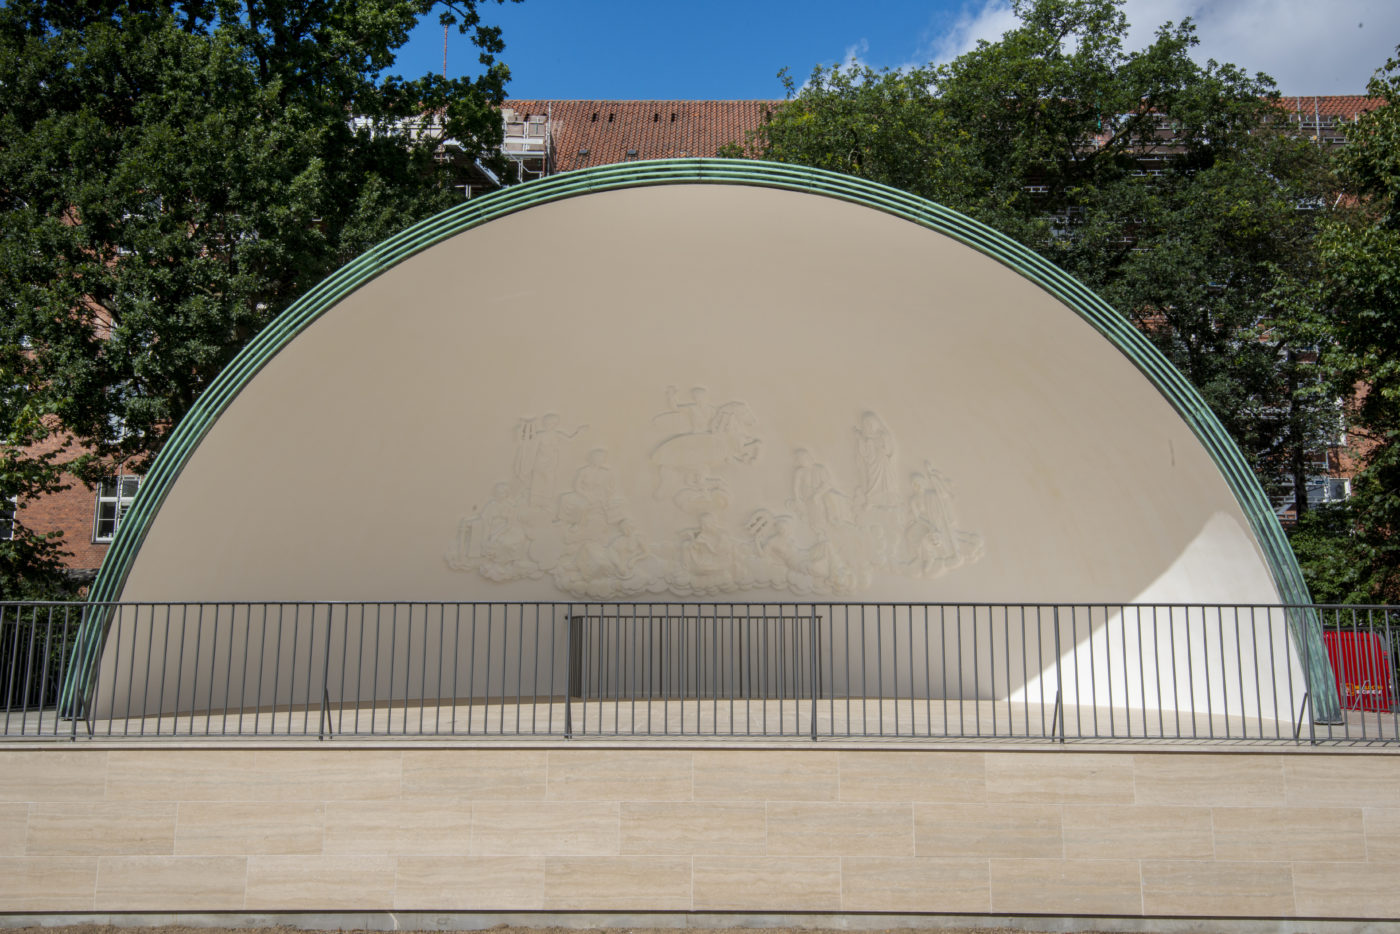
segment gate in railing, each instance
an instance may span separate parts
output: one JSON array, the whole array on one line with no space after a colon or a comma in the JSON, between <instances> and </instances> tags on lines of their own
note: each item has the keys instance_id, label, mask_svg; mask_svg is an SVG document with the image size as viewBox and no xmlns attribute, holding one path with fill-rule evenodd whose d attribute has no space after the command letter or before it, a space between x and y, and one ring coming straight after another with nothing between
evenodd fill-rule
<instances>
[{"instance_id":1,"label":"gate in railing","mask_svg":"<svg viewBox=\"0 0 1400 934\"><path fill-rule=\"evenodd\" d=\"M1396 657L1400 639L1400 607L1048 604L397 603L195 603L125 604L0 603L0 685L6 738L447 736L572 738L602 736L1074 740L1192 740L1395 743L1400 732ZM1338 681L1307 675L1327 662L1292 634L1301 622L1322 628Z\"/></svg>"}]
</instances>

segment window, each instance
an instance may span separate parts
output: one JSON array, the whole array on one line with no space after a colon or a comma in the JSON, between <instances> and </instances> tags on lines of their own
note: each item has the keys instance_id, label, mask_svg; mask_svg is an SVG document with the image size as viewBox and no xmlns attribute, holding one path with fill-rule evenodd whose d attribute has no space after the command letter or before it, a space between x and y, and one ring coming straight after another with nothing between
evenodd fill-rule
<instances>
[{"instance_id":1,"label":"window","mask_svg":"<svg viewBox=\"0 0 1400 934\"><path fill-rule=\"evenodd\" d=\"M1306 484L1307 499L1310 508L1316 508L1327 504L1345 501L1351 494L1351 483L1349 479L1315 475L1309 477ZM1280 478L1276 491L1271 498L1275 513L1284 521L1291 521L1295 504L1294 485L1292 478ZM1325 463L1316 466L1325 467Z\"/></svg>"},{"instance_id":2,"label":"window","mask_svg":"<svg viewBox=\"0 0 1400 934\"><path fill-rule=\"evenodd\" d=\"M12 497L7 498L0 498L0 541L13 540L15 527L15 515L17 507L17 500Z\"/></svg>"},{"instance_id":3,"label":"window","mask_svg":"<svg viewBox=\"0 0 1400 934\"><path fill-rule=\"evenodd\" d=\"M122 518L130 507L141 481L140 476L125 475L105 479L98 485L93 538L94 542L112 542Z\"/></svg>"}]
</instances>

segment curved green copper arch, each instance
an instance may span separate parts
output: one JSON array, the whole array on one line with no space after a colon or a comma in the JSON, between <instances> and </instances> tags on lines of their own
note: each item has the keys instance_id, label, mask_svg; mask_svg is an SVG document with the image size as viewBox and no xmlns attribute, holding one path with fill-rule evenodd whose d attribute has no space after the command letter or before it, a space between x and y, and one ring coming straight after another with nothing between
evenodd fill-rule
<instances>
[{"instance_id":1,"label":"curved green copper arch","mask_svg":"<svg viewBox=\"0 0 1400 934\"><path fill-rule=\"evenodd\" d=\"M948 236L979 251L1039 285L1077 313L1138 367L1187 423L1209 453L1241 507L1263 551L1279 593L1288 605L1312 603L1301 571L1272 508L1241 453L1195 389L1124 317L1074 278L1024 246L974 220L932 202L880 184L819 169L749 160L678 159L637 162L571 172L510 188L444 211L383 241L318 284L275 319L219 375L175 429L147 475L106 556L89 596L91 603L117 600L149 527L185 463L231 401L273 356L343 297L400 262L456 234L528 208L594 192L655 185L702 183L761 186L823 195L883 211ZM1291 615L1294 635L1308 664L1315 716L1331 719L1340 712L1316 614L1301 609ZM70 670L84 682L96 659L105 614L96 613L80 640L81 657ZM71 682L64 697L72 698Z\"/></svg>"}]
</instances>

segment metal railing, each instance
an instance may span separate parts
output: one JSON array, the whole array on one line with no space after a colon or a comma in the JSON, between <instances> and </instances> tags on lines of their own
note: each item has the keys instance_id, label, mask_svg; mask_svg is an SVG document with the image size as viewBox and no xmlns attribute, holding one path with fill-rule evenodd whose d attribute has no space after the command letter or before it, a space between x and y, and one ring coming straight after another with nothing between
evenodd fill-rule
<instances>
[{"instance_id":1,"label":"metal railing","mask_svg":"<svg viewBox=\"0 0 1400 934\"><path fill-rule=\"evenodd\" d=\"M1400 732L1400 686L1396 680L1400 608L1337 606L1112 605L1096 604L302 603L0 603L0 690L5 738L70 739L121 737L709 737L734 738L1081 741L1210 741L1296 743L1397 743Z\"/></svg>"}]
</instances>

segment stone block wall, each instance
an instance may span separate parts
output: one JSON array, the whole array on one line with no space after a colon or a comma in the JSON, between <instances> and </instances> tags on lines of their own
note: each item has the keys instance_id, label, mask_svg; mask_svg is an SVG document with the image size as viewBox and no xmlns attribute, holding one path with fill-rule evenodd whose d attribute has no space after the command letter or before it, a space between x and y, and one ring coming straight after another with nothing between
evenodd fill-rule
<instances>
[{"instance_id":1,"label":"stone block wall","mask_svg":"<svg viewBox=\"0 0 1400 934\"><path fill-rule=\"evenodd\" d=\"M122 746L0 748L0 913L395 911L474 912L560 911L641 912L1039 914L1164 918L1395 919L1400 909L1400 756L1386 752L1096 751L1045 749L978 751L800 748L443 748L406 744L322 748Z\"/></svg>"}]
</instances>

